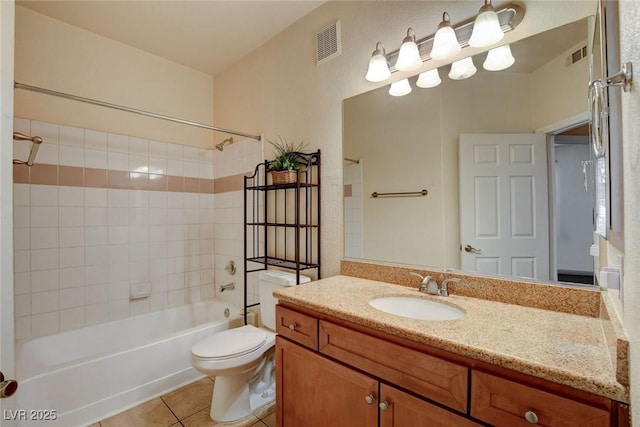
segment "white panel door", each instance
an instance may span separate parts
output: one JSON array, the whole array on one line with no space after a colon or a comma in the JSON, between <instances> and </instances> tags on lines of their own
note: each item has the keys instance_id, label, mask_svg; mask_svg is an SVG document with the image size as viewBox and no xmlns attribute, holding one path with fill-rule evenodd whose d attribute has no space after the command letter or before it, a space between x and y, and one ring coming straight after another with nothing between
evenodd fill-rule
<instances>
[{"instance_id":1,"label":"white panel door","mask_svg":"<svg viewBox=\"0 0 640 427\"><path fill-rule=\"evenodd\" d=\"M549 280L549 234L546 138L545 134L461 134L459 142L459 170L461 234L461 267L465 271Z\"/></svg>"}]
</instances>

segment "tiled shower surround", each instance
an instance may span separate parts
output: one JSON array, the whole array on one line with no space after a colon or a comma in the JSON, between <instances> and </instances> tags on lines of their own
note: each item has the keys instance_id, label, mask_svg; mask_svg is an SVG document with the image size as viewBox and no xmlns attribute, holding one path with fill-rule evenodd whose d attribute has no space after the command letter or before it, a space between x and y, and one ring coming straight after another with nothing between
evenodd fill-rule
<instances>
[{"instance_id":1,"label":"tiled shower surround","mask_svg":"<svg viewBox=\"0 0 640 427\"><path fill-rule=\"evenodd\" d=\"M43 137L34 167L14 166L14 229L16 334L18 339L42 336L215 297L215 283L228 283L223 261L233 259L242 266L242 223L228 219L242 207L242 174L262 160L261 144L249 140L227 148L222 152L22 119L14 119L14 131ZM131 285L151 284L151 295L147 298L130 300ZM241 303L242 275L240 267L235 277L238 295L224 296ZM26 159L29 145L15 143L15 158ZM219 197L226 202L216 209L214 197ZM215 224L216 215L221 219L222 224ZM220 171L214 175L214 165Z\"/></svg>"}]
</instances>

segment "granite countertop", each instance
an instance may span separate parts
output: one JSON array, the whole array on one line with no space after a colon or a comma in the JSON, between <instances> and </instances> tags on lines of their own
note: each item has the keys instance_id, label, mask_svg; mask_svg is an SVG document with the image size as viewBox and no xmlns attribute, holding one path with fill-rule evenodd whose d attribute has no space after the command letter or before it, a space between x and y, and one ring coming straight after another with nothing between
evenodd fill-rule
<instances>
[{"instance_id":1,"label":"granite countertop","mask_svg":"<svg viewBox=\"0 0 640 427\"><path fill-rule=\"evenodd\" d=\"M600 318L558 312L454 295L444 297L419 294L416 289L388 283L339 275L333 277L276 291L273 295L280 300L390 334L495 365L535 376L620 401L629 402L628 388L616 381L616 372L611 359ZM370 306L367 301L382 296L403 296L407 295L435 300L458 307L466 313L461 319L447 321L416 320L385 313Z\"/></svg>"}]
</instances>

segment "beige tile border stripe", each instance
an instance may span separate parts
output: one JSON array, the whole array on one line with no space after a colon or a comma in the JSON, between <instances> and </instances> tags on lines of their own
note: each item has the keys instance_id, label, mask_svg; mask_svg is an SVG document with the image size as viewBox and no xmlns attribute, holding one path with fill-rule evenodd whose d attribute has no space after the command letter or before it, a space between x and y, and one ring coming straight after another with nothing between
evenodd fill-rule
<instances>
[{"instance_id":1,"label":"beige tile border stripe","mask_svg":"<svg viewBox=\"0 0 640 427\"><path fill-rule=\"evenodd\" d=\"M44 164L35 164L30 168L25 165L14 165L13 174L13 181L17 184L29 184L100 188L181 192L213 194L243 190L243 177L247 174L239 174L213 179L207 179L157 174L133 172Z\"/></svg>"}]
</instances>

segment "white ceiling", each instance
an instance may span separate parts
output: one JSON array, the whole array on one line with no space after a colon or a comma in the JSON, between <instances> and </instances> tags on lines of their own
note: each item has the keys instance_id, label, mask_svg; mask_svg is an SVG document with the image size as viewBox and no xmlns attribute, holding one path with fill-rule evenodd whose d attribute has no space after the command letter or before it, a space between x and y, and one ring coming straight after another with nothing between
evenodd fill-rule
<instances>
[{"instance_id":1,"label":"white ceiling","mask_svg":"<svg viewBox=\"0 0 640 427\"><path fill-rule=\"evenodd\" d=\"M321 5L324 1L291 0L285 1L224 0L216 1L120 1L112 0L40 1L22 0L17 4L72 25L76 26L212 75L219 73L267 41L297 20Z\"/></svg>"}]
</instances>

